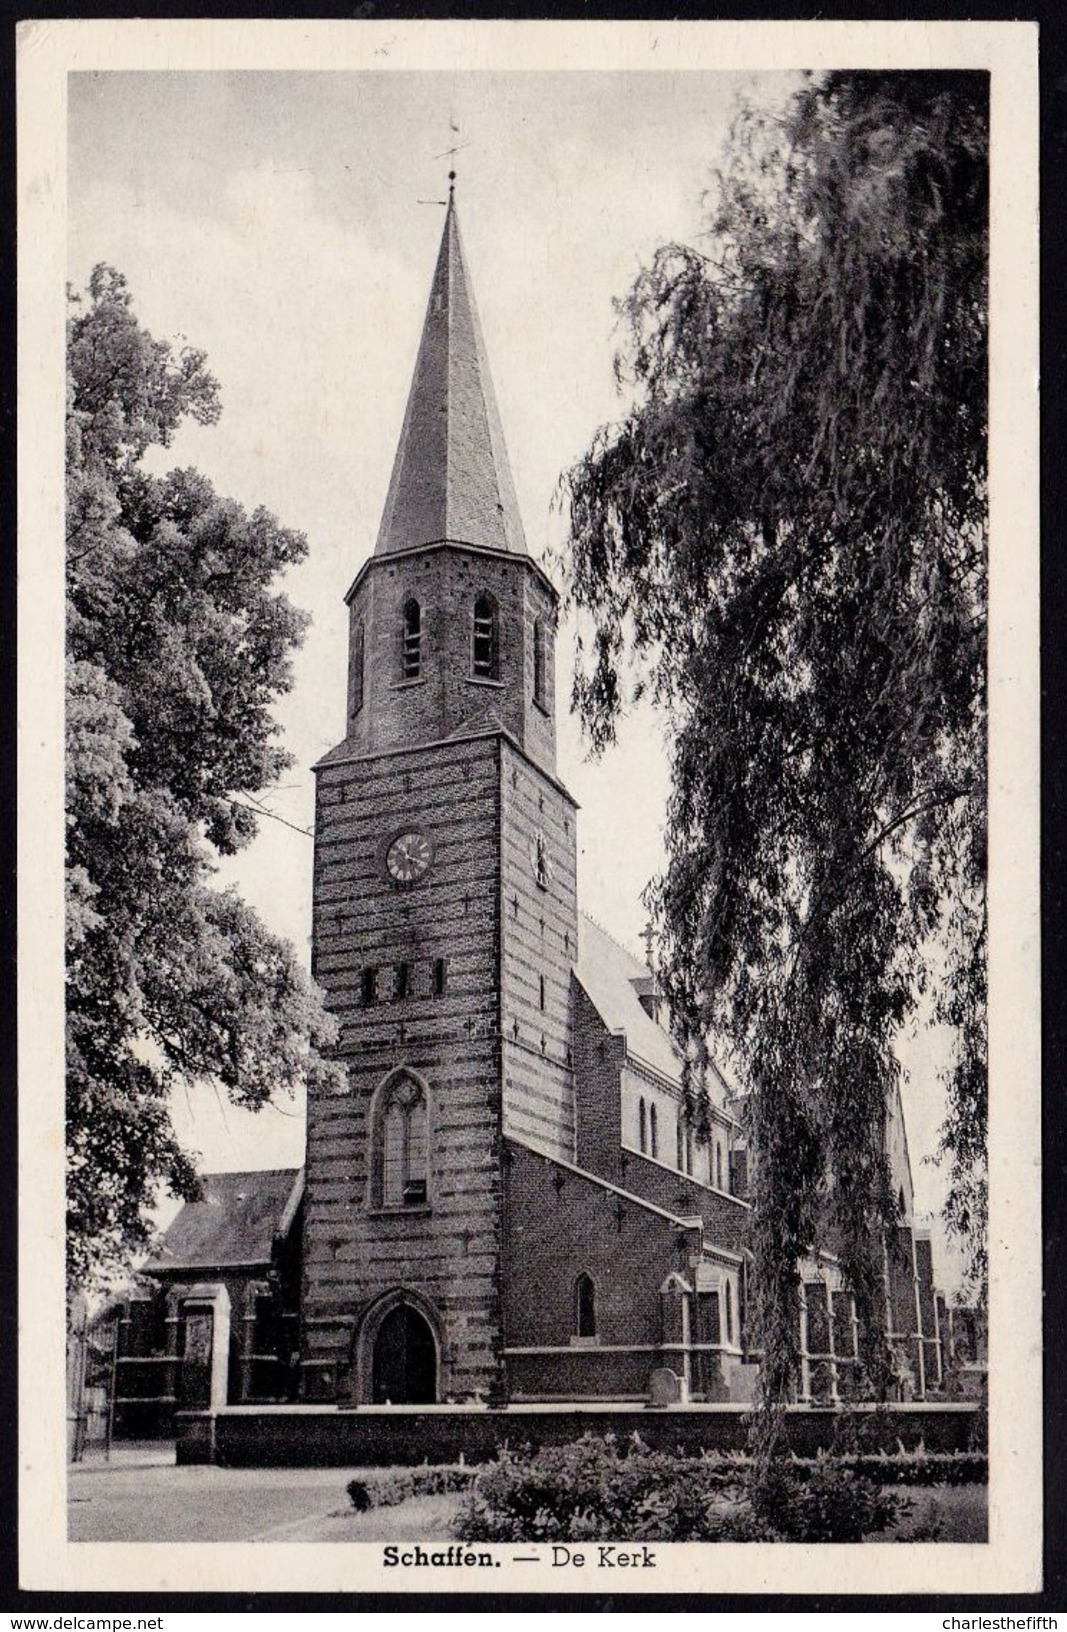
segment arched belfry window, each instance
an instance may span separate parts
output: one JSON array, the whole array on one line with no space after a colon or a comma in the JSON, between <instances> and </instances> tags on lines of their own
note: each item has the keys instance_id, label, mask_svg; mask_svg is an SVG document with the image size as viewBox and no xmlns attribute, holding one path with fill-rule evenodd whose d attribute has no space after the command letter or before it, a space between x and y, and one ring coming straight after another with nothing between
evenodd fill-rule
<instances>
[{"instance_id":1,"label":"arched belfry window","mask_svg":"<svg viewBox=\"0 0 1067 1632\"><path fill-rule=\"evenodd\" d=\"M499 613L497 602L491 594L484 593L479 595L474 604L472 638L472 672L475 678L491 680L500 680Z\"/></svg>"},{"instance_id":2,"label":"arched belfry window","mask_svg":"<svg viewBox=\"0 0 1067 1632\"><path fill-rule=\"evenodd\" d=\"M544 619L539 617L534 620L533 629L533 699L542 709L547 708L547 633Z\"/></svg>"},{"instance_id":3,"label":"arched belfry window","mask_svg":"<svg viewBox=\"0 0 1067 1632\"><path fill-rule=\"evenodd\" d=\"M364 706L365 628L364 620L360 619L353 625L350 652L350 717L355 718Z\"/></svg>"},{"instance_id":4,"label":"arched belfry window","mask_svg":"<svg viewBox=\"0 0 1067 1632\"><path fill-rule=\"evenodd\" d=\"M597 1330L596 1305L596 1293L594 1281L587 1273L583 1272L578 1275L575 1284L575 1331L577 1336L589 1338L596 1336Z\"/></svg>"},{"instance_id":5,"label":"arched belfry window","mask_svg":"<svg viewBox=\"0 0 1067 1632\"><path fill-rule=\"evenodd\" d=\"M639 1149L643 1154L647 1149L647 1112L645 1099L640 1096L638 1109L639 1137Z\"/></svg>"},{"instance_id":6,"label":"arched belfry window","mask_svg":"<svg viewBox=\"0 0 1067 1632\"><path fill-rule=\"evenodd\" d=\"M649 1135L650 1153L653 1158L658 1158L658 1121L656 1104L652 1103L649 1108Z\"/></svg>"},{"instance_id":7,"label":"arched belfry window","mask_svg":"<svg viewBox=\"0 0 1067 1632\"><path fill-rule=\"evenodd\" d=\"M402 677L406 680L418 678L421 673L422 645L422 617L419 602L411 597L404 605L403 614L402 649Z\"/></svg>"},{"instance_id":8,"label":"arched belfry window","mask_svg":"<svg viewBox=\"0 0 1067 1632\"><path fill-rule=\"evenodd\" d=\"M386 1081L379 1090L373 1110L373 1137L372 1204L390 1208L425 1205L428 1198L428 1108L425 1088L418 1078L402 1070Z\"/></svg>"}]
</instances>

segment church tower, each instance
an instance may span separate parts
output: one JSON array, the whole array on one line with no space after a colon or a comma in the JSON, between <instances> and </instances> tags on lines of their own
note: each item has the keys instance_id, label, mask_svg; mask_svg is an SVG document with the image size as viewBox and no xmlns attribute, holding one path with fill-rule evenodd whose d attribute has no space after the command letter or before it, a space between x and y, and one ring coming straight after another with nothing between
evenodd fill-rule
<instances>
[{"instance_id":1,"label":"church tower","mask_svg":"<svg viewBox=\"0 0 1067 1632\"><path fill-rule=\"evenodd\" d=\"M350 615L346 737L317 765L312 968L341 1027L337 1051L348 1075L344 1092L312 1099L308 1111L302 1355L304 1397L358 1404L504 1397L504 1134L568 1162L575 1154L569 977L577 954L575 804L556 778L554 704L555 589L527 550L451 193L416 364L377 543L346 596Z\"/></svg>"}]
</instances>

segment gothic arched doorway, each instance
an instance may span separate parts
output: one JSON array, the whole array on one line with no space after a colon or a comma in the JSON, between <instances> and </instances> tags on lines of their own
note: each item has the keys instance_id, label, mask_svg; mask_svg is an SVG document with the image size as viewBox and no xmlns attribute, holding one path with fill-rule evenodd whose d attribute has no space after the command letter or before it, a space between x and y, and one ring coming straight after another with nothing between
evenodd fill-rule
<instances>
[{"instance_id":1,"label":"gothic arched doorway","mask_svg":"<svg viewBox=\"0 0 1067 1632\"><path fill-rule=\"evenodd\" d=\"M437 1353L435 1339L430 1325L421 1313L409 1303L400 1302L386 1313L379 1324L373 1345L371 1399L374 1404L412 1404L435 1403L437 1398Z\"/></svg>"}]
</instances>

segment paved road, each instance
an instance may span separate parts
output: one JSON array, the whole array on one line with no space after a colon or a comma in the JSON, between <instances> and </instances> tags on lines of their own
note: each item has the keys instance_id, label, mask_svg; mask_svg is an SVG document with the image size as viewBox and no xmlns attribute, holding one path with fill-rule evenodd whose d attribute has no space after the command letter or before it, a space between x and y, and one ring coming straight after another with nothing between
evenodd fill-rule
<instances>
[{"instance_id":1,"label":"paved road","mask_svg":"<svg viewBox=\"0 0 1067 1632\"><path fill-rule=\"evenodd\" d=\"M354 1520L345 1490L356 1469L226 1469L215 1467L182 1467L117 1460L109 1464L80 1464L68 1469L68 1533L70 1541L189 1542L243 1542L310 1538L320 1522L336 1514ZM379 1539L360 1533L359 1540ZM327 1529L347 1528L337 1523Z\"/></svg>"}]
</instances>

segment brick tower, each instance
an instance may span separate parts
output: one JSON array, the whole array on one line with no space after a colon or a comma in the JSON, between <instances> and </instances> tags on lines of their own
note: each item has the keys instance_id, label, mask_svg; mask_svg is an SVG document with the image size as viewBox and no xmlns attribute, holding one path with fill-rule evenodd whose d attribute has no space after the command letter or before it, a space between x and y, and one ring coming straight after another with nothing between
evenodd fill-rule
<instances>
[{"instance_id":1,"label":"brick tower","mask_svg":"<svg viewBox=\"0 0 1067 1632\"><path fill-rule=\"evenodd\" d=\"M347 735L318 765L313 918L313 968L342 1029L337 1051L347 1070L347 1090L309 1103L303 1303L304 1397L358 1403L500 1398L505 1394L502 1261L505 1132L565 1161L575 1155L569 978L577 950L575 805L555 776L554 684L555 589L527 552L451 195L416 365L377 543L350 590Z\"/></svg>"}]
</instances>

